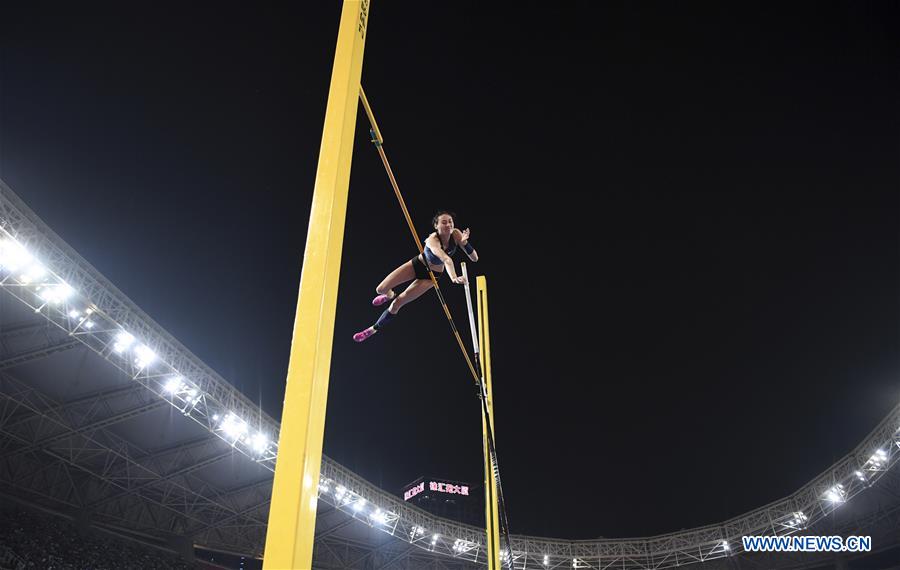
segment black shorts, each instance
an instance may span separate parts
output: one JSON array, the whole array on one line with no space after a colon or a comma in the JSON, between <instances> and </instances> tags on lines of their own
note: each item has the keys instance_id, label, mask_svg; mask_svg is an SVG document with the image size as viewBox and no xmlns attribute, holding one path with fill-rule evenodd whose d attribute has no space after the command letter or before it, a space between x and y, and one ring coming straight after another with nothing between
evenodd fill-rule
<instances>
[{"instance_id":1,"label":"black shorts","mask_svg":"<svg viewBox=\"0 0 900 570\"><path fill-rule=\"evenodd\" d=\"M416 255L411 261L414 269L415 279L421 279L430 280L429 272L429 268L424 262L421 255ZM435 272L435 277L439 278L442 272Z\"/></svg>"}]
</instances>

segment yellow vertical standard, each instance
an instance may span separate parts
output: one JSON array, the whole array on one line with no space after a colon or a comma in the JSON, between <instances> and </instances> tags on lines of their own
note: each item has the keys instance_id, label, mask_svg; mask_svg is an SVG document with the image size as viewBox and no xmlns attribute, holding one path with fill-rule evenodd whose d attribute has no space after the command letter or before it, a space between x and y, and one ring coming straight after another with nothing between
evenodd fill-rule
<instances>
[{"instance_id":1,"label":"yellow vertical standard","mask_svg":"<svg viewBox=\"0 0 900 570\"><path fill-rule=\"evenodd\" d=\"M318 490L339 274L364 47L370 0L344 0L328 98L301 277L278 446L278 455L271 499L263 566L265 570L311 569L312 561Z\"/></svg>"},{"instance_id":2,"label":"yellow vertical standard","mask_svg":"<svg viewBox=\"0 0 900 570\"><path fill-rule=\"evenodd\" d=\"M486 277L479 275L476 279L476 286L481 372L487 399L486 405L488 413L487 419L482 413L483 423L483 440L485 463L485 505L488 566L489 570L500 570L500 554L499 513L496 474L488 441L488 425L494 437L494 443L496 447L496 434L494 428L492 390L491 377L491 359Z\"/></svg>"}]
</instances>

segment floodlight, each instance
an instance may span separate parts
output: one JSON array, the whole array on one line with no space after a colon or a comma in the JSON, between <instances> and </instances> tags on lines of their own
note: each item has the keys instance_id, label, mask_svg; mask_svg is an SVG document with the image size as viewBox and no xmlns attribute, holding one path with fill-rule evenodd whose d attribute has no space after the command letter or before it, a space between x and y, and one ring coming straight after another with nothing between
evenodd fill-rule
<instances>
[{"instance_id":1,"label":"floodlight","mask_svg":"<svg viewBox=\"0 0 900 570\"><path fill-rule=\"evenodd\" d=\"M113 346L114 350L118 353L122 353L124 351L128 349L135 340L134 336L129 333L125 331L120 331L115 338L115 342Z\"/></svg>"},{"instance_id":2,"label":"floodlight","mask_svg":"<svg viewBox=\"0 0 900 570\"><path fill-rule=\"evenodd\" d=\"M13 272L20 267L29 263L33 260L31 254L20 245L12 240L8 239L0 242L0 265Z\"/></svg>"},{"instance_id":3,"label":"floodlight","mask_svg":"<svg viewBox=\"0 0 900 570\"><path fill-rule=\"evenodd\" d=\"M844 493L842 484L837 484L827 491L825 497L830 501L834 503L839 503L844 501Z\"/></svg>"},{"instance_id":4,"label":"floodlight","mask_svg":"<svg viewBox=\"0 0 900 570\"><path fill-rule=\"evenodd\" d=\"M261 453L265 450L269 442L267 436L259 431L252 439L251 446L256 452Z\"/></svg>"},{"instance_id":5,"label":"floodlight","mask_svg":"<svg viewBox=\"0 0 900 570\"><path fill-rule=\"evenodd\" d=\"M64 283L57 285L49 285L40 288L38 295L47 302L54 303L58 303L65 300L73 294L75 289Z\"/></svg>"},{"instance_id":6,"label":"floodlight","mask_svg":"<svg viewBox=\"0 0 900 570\"><path fill-rule=\"evenodd\" d=\"M154 352L145 345L141 344L135 350L136 355L135 364L140 368L144 368L156 360L157 356Z\"/></svg>"},{"instance_id":7,"label":"floodlight","mask_svg":"<svg viewBox=\"0 0 900 570\"><path fill-rule=\"evenodd\" d=\"M182 378L179 376L170 379L165 386L166 391L173 394L177 392L182 386ZM213 420L217 419L216 415Z\"/></svg>"},{"instance_id":8,"label":"floodlight","mask_svg":"<svg viewBox=\"0 0 900 570\"><path fill-rule=\"evenodd\" d=\"M247 424L232 414L230 412L222 422L221 429L230 437L236 440L240 438L247 430Z\"/></svg>"}]
</instances>

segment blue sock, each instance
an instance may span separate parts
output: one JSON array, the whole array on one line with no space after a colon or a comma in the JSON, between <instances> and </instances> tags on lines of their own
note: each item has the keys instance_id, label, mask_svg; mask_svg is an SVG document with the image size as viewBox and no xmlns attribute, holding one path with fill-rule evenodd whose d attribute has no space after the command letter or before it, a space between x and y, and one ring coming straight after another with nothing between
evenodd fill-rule
<instances>
[{"instance_id":1,"label":"blue sock","mask_svg":"<svg viewBox=\"0 0 900 570\"><path fill-rule=\"evenodd\" d=\"M395 315L391 313L387 308L381 315L378 319L376 323L373 328L376 330L379 330L392 319Z\"/></svg>"}]
</instances>

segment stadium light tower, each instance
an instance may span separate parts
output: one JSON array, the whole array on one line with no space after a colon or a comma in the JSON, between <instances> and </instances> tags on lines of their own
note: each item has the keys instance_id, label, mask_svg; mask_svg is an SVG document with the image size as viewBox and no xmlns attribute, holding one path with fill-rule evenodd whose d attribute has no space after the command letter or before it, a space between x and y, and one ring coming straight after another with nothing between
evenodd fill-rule
<instances>
[{"instance_id":1,"label":"stadium light tower","mask_svg":"<svg viewBox=\"0 0 900 570\"><path fill-rule=\"evenodd\" d=\"M266 539L263 568L267 570L290 568L310 569L312 562L317 500L340 264L366 31L370 0L344 0L341 16L307 236L291 350Z\"/></svg>"}]
</instances>

